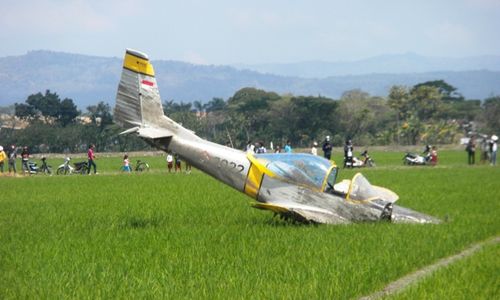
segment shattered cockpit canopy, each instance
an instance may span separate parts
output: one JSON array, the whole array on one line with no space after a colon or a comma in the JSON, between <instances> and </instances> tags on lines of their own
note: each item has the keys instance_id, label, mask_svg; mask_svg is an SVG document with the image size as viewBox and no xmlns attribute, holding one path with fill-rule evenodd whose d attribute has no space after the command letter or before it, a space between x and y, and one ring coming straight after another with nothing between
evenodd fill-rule
<instances>
[{"instance_id":1,"label":"shattered cockpit canopy","mask_svg":"<svg viewBox=\"0 0 500 300\"><path fill-rule=\"evenodd\" d=\"M254 156L269 170L277 176L287 180L287 181L321 190L325 184L325 180L331 172L333 172L334 166L327 160L323 158L308 154L259 154ZM335 176L330 176L328 181L333 180L332 185L334 184ZM336 169L334 173L336 175Z\"/></svg>"},{"instance_id":2,"label":"shattered cockpit canopy","mask_svg":"<svg viewBox=\"0 0 500 300\"><path fill-rule=\"evenodd\" d=\"M386 201L391 202L391 203L397 201L399 197L395 193L388 189L372 185L369 182L361 173L357 173L353 178L350 183L349 190L347 194L347 199L355 201L370 201L378 199Z\"/></svg>"}]
</instances>

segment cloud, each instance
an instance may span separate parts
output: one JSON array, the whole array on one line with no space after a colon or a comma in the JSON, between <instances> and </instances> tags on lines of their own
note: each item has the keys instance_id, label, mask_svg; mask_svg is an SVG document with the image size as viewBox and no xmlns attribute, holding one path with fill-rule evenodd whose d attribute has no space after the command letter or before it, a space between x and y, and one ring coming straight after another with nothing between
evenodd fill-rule
<instances>
[{"instance_id":1,"label":"cloud","mask_svg":"<svg viewBox=\"0 0 500 300\"><path fill-rule=\"evenodd\" d=\"M463 25L449 22L445 22L440 24L433 30L427 34L432 40L439 41L442 43L444 43L458 46L473 43L474 39L474 33L468 28Z\"/></svg>"},{"instance_id":2,"label":"cloud","mask_svg":"<svg viewBox=\"0 0 500 300\"><path fill-rule=\"evenodd\" d=\"M182 57L182 60L185 61L195 64L199 64L206 65L208 64L207 60L204 58L198 53L194 51L188 51L184 53Z\"/></svg>"},{"instance_id":3,"label":"cloud","mask_svg":"<svg viewBox=\"0 0 500 300\"><path fill-rule=\"evenodd\" d=\"M476 7L480 7L488 9L491 8L500 8L500 1L498 0L466 0L466 4L467 3L471 6Z\"/></svg>"},{"instance_id":4,"label":"cloud","mask_svg":"<svg viewBox=\"0 0 500 300\"><path fill-rule=\"evenodd\" d=\"M117 1L104 1L102 4L95 1L71 0L66 1L56 0L37 0L33 1L23 1L13 2L8 5L3 6L2 18L0 18L0 34L12 33L50 35L66 34L70 33L77 34L94 33L116 29L116 25L115 20L117 16L133 15L134 11L140 10L140 5L135 0Z\"/></svg>"}]
</instances>

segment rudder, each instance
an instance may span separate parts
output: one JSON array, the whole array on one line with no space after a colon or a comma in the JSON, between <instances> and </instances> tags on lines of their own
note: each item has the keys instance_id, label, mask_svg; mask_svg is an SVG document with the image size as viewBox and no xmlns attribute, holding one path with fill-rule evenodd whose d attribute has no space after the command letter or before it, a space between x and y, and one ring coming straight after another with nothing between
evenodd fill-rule
<instances>
[{"instance_id":1,"label":"rudder","mask_svg":"<svg viewBox=\"0 0 500 300\"><path fill-rule=\"evenodd\" d=\"M127 49L125 54L122 73L117 93L114 115L114 119L116 123L125 128L140 126L141 127L157 124L164 115L158 88L153 67L146 54L131 49Z\"/></svg>"}]
</instances>

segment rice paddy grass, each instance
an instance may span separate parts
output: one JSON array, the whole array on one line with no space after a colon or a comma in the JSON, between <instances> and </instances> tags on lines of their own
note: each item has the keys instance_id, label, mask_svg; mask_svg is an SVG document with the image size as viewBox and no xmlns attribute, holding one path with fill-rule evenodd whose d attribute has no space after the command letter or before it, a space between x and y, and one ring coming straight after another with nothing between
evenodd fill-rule
<instances>
[{"instance_id":1,"label":"rice paddy grass","mask_svg":"<svg viewBox=\"0 0 500 300\"><path fill-rule=\"evenodd\" d=\"M240 298L304 298L351 299L370 294L385 287L388 283L445 257L458 253L470 245L499 235L500 223L500 168L486 165L466 166L464 151L441 151L439 165L435 167L408 167L401 164L402 153L388 152L371 153L377 164L375 168L356 170L341 170L340 177L349 178L360 170L372 183L390 188L400 195L399 204L437 217L445 221L438 225L423 225L368 223L338 226L321 225L309 226L289 224L273 217L272 213L250 208L251 199L196 170L190 173L168 174L164 157L140 157L151 165L149 173L120 173L121 157L98 158L98 176L62 176L0 177L0 298L178 298L183 299L204 298L217 299ZM498 246L492 246L454 266L447 268L398 296L404 298L450 298L468 296L498 296ZM463 293L465 281L471 293ZM57 165L58 159L51 159L50 164ZM439 292L432 288L435 281Z\"/></svg>"}]
</instances>

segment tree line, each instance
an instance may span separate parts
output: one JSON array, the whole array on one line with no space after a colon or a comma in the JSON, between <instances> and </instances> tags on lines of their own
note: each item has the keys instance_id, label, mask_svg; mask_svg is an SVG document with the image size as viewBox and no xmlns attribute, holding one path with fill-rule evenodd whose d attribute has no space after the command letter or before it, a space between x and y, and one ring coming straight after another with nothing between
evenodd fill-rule
<instances>
[{"instance_id":1,"label":"tree line","mask_svg":"<svg viewBox=\"0 0 500 300\"><path fill-rule=\"evenodd\" d=\"M276 93L253 88L243 88L227 99L215 98L205 104L198 101L179 103L172 100L163 102L163 108L166 115L206 139L238 148L243 148L247 141L282 144L289 140L297 147L308 147L314 141L322 141L328 134L335 145L340 146L348 138L360 145L390 145L445 144L456 143L458 138L473 132L489 134L500 132L500 96L493 96L483 101L466 99L452 86L442 80L421 83L411 87L403 86L392 86L387 97L372 96L361 90L348 90L337 100L322 96L297 96L289 94L280 95ZM114 124L111 107L102 101L94 105L88 106L84 112L78 110L72 99L62 99L54 92L48 90L44 93L39 93L28 96L24 103L15 103L14 115L29 124L26 128L19 130L3 125L0 131L0 144L29 145L34 152L83 152L89 144L96 144L98 151L129 151L151 149L148 145L136 137L118 135L123 130Z\"/></svg>"}]
</instances>

